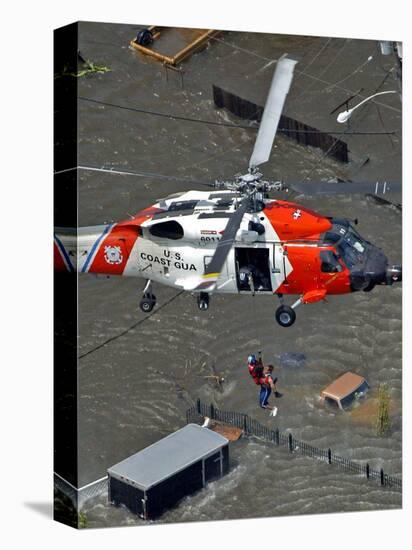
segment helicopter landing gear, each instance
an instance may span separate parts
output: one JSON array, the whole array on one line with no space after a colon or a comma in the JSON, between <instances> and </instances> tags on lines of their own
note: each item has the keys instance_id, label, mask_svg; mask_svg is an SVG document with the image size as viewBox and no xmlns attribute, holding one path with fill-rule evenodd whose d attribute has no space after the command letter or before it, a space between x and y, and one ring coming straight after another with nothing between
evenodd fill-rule
<instances>
[{"instance_id":1,"label":"helicopter landing gear","mask_svg":"<svg viewBox=\"0 0 412 550\"><path fill-rule=\"evenodd\" d=\"M205 292L200 292L200 293L197 298L197 303L200 310L207 310L209 307L209 294Z\"/></svg>"},{"instance_id":2,"label":"helicopter landing gear","mask_svg":"<svg viewBox=\"0 0 412 550\"><path fill-rule=\"evenodd\" d=\"M294 324L296 318L296 314L294 310L288 305L283 304L278 307L275 313L275 317L277 322L283 327L289 327Z\"/></svg>"},{"instance_id":3,"label":"helicopter landing gear","mask_svg":"<svg viewBox=\"0 0 412 550\"><path fill-rule=\"evenodd\" d=\"M151 280L148 280L145 287L143 291L143 296L139 304L140 309L145 313L148 313L152 311L156 303L156 298L154 294L153 295L152 290L151 286L152 286Z\"/></svg>"},{"instance_id":4,"label":"helicopter landing gear","mask_svg":"<svg viewBox=\"0 0 412 550\"><path fill-rule=\"evenodd\" d=\"M293 325L296 319L296 314L294 308L302 303L300 299L292 305L294 306L291 307L285 304L283 298L283 294L278 294L281 304L277 309L275 313L275 318L278 323L283 327L289 327Z\"/></svg>"}]
</instances>

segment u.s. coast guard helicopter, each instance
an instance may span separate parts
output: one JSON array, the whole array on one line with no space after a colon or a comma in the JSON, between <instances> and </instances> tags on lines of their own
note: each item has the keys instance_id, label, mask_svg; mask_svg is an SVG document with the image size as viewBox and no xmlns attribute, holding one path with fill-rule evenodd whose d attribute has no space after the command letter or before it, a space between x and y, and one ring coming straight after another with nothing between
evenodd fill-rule
<instances>
[{"instance_id":1,"label":"u.s. coast guard helicopter","mask_svg":"<svg viewBox=\"0 0 412 550\"><path fill-rule=\"evenodd\" d=\"M297 306L323 300L329 294L343 294L359 290L370 291L377 285L390 285L402 279L402 269L400 265L389 266L387 258L382 251L359 235L349 220L326 217L293 202L269 199L268 192L282 189L282 183L264 181L257 168L269 159L281 113L292 79L296 60L284 55L277 64L249 165L247 174L236 177L234 181L210 185L219 189L212 191L190 191L170 195L125 221L98 226L78 228L76 232L57 228L55 236L55 265L57 270L112 275L136 276L146 280L140 307L145 312L150 312L157 301L151 289L154 282L196 293L199 309L208 309L210 294L219 293L278 295L281 302L274 315L281 326L288 327L295 323ZM289 294L298 296L291 306L284 304L284 296Z\"/></svg>"}]
</instances>

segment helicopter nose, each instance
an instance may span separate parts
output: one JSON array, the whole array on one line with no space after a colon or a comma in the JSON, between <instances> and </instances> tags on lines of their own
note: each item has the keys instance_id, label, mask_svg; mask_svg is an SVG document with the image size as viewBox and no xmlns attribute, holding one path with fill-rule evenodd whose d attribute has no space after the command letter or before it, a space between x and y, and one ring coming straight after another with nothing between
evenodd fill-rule
<instances>
[{"instance_id":1,"label":"helicopter nose","mask_svg":"<svg viewBox=\"0 0 412 550\"><path fill-rule=\"evenodd\" d=\"M387 285L391 285L394 283L403 281L402 280L402 266L400 265L394 265L390 267L389 266L386 272L386 283Z\"/></svg>"},{"instance_id":2,"label":"helicopter nose","mask_svg":"<svg viewBox=\"0 0 412 550\"><path fill-rule=\"evenodd\" d=\"M351 286L353 290L359 290L370 291L377 285L382 285L391 284L395 281L392 277L387 258L381 250L373 245L370 244L362 261L353 266L351 270ZM394 271L393 277L399 276L399 273Z\"/></svg>"},{"instance_id":3,"label":"helicopter nose","mask_svg":"<svg viewBox=\"0 0 412 550\"><path fill-rule=\"evenodd\" d=\"M369 250L365 263L364 268L365 277L369 285L384 284L386 283L386 277L388 265L388 261L386 256L380 249L372 245Z\"/></svg>"}]
</instances>

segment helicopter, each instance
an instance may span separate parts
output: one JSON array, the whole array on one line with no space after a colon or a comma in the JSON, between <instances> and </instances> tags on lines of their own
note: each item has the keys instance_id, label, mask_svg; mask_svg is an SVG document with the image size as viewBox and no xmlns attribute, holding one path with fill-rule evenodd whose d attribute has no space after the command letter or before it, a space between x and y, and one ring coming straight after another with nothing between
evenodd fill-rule
<instances>
[{"instance_id":1,"label":"helicopter","mask_svg":"<svg viewBox=\"0 0 412 550\"><path fill-rule=\"evenodd\" d=\"M265 181L258 168L269 159L283 107L292 82L296 59L285 54L278 60L266 102L247 173L228 181L219 181L209 184L213 190L180 192L161 199L129 219L115 223L73 229L56 227L54 242L55 269L59 271L140 277L146 280L140 304L141 311L150 313L156 304L153 282L194 293L200 310L208 310L212 294L245 294L277 296L281 302L275 312L275 319L281 327L290 327L295 323L297 306L322 301L329 295L345 294L357 291L371 291L377 285L391 285L402 280L402 265L390 265L383 251L363 238L356 230L352 220L323 216L304 206L291 201L269 198L269 193L289 189L281 182ZM290 306L285 303L285 295L294 295L298 298Z\"/></svg>"}]
</instances>

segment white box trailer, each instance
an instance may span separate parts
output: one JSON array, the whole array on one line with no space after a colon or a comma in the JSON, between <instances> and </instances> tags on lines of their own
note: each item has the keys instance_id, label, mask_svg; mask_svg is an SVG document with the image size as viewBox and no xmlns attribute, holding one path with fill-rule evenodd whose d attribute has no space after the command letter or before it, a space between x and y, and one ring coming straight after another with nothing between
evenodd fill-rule
<instances>
[{"instance_id":1,"label":"white box trailer","mask_svg":"<svg viewBox=\"0 0 412 550\"><path fill-rule=\"evenodd\" d=\"M108 480L109 502L116 505L125 505L129 510L145 519L154 519L173 506L180 500L202 488L210 481L224 475L229 470L229 441L221 435L196 424L189 424L184 427L108 469Z\"/></svg>"}]
</instances>

